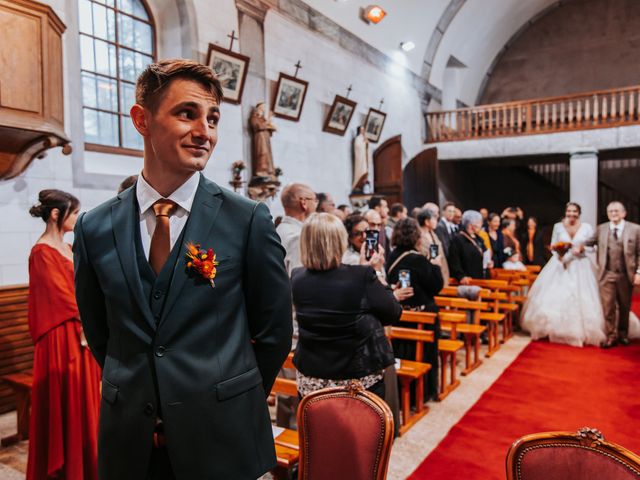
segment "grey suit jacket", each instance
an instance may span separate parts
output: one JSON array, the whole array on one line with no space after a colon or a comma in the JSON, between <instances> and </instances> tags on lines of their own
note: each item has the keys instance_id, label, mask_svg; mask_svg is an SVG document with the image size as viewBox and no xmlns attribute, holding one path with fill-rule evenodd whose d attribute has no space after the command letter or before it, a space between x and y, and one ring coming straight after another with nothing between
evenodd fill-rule
<instances>
[{"instance_id":1,"label":"grey suit jacket","mask_svg":"<svg viewBox=\"0 0 640 480\"><path fill-rule=\"evenodd\" d=\"M103 369L99 448L99 473L101 480L146 479L157 407L154 402L160 401L170 460L177 479L255 479L276 464L270 419L265 399L281 365L290 349L292 330L290 284L284 265L284 252L266 206L251 201L223 189L201 176L184 235L184 242L200 243L203 249L214 248L219 262L215 286L187 274L184 258L185 245L175 244L181 250L168 291L161 315L155 319L144 295L136 260L134 230L140 226L134 187L79 217L75 231L74 255L77 303L89 346Z\"/></svg>"},{"instance_id":2,"label":"grey suit jacket","mask_svg":"<svg viewBox=\"0 0 640 480\"><path fill-rule=\"evenodd\" d=\"M630 282L633 283L634 277L640 265L640 225L625 220L625 225L622 234L622 238L627 275ZM598 226L592 238L584 244L590 246L597 245L597 252L598 274L599 280L603 279L606 271L607 253L608 242L610 230L610 222L606 222Z\"/></svg>"}]
</instances>

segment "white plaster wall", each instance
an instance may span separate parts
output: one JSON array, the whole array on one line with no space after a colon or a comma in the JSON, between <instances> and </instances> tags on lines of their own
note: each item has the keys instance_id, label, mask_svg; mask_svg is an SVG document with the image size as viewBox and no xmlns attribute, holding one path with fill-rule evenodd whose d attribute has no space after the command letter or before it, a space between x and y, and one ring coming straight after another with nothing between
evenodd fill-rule
<instances>
[{"instance_id":1,"label":"white plaster wall","mask_svg":"<svg viewBox=\"0 0 640 480\"><path fill-rule=\"evenodd\" d=\"M352 144L356 126L362 124L370 107L378 108L380 100L384 98L383 111L388 113L379 144L370 146L371 151L388 138L401 134L405 163L422 150L420 102L417 93L403 76L404 69L399 68L394 71L382 72L353 54L347 52L334 43L317 34L311 33L280 15L270 11L265 20L266 73L272 96L280 72L294 74L294 66L299 59L302 65L298 78L308 81L309 85L300 120L295 122L275 117L274 122L279 130L272 136L273 162L284 170L283 183L298 181L307 183L316 191L331 192L337 204L347 203L352 179ZM348 131L343 137L322 131L325 118L336 94L345 95L350 83L354 86L349 98L358 103ZM275 216L283 210L277 200L271 207Z\"/></svg>"}]
</instances>

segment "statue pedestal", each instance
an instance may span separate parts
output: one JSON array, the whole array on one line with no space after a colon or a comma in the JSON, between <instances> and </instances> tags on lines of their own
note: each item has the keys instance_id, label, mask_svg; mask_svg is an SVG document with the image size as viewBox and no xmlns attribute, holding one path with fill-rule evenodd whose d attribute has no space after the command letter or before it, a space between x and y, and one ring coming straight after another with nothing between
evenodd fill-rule
<instances>
[{"instance_id":1,"label":"statue pedestal","mask_svg":"<svg viewBox=\"0 0 640 480\"><path fill-rule=\"evenodd\" d=\"M368 204L369 201L373 194L366 194L362 193L352 192L349 197L351 203L354 208L361 208Z\"/></svg>"},{"instance_id":2,"label":"statue pedestal","mask_svg":"<svg viewBox=\"0 0 640 480\"><path fill-rule=\"evenodd\" d=\"M251 199L262 202L271 197L275 197L279 190L281 184L276 177L272 177L254 176L248 184L248 194Z\"/></svg>"}]
</instances>

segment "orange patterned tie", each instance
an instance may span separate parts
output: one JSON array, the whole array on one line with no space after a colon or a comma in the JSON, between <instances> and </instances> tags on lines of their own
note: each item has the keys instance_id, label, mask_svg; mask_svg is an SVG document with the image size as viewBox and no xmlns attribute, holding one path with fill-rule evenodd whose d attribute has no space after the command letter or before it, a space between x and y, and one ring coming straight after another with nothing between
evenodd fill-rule
<instances>
[{"instance_id":1,"label":"orange patterned tie","mask_svg":"<svg viewBox=\"0 0 640 480\"><path fill-rule=\"evenodd\" d=\"M177 204L170 200L164 199L159 199L152 206L156 216L156 226L151 239L149 259L150 264L157 276L160 273L170 254L170 216L174 214L178 206Z\"/></svg>"}]
</instances>

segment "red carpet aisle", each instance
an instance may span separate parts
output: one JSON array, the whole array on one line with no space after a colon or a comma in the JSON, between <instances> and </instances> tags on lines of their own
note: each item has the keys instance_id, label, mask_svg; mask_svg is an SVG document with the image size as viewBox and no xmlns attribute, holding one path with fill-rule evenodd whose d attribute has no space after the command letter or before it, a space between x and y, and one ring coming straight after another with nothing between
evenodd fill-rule
<instances>
[{"instance_id":1,"label":"red carpet aisle","mask_svg":"<svg viewBox=\"0 0 640 480\"><path fill-rule=\"evenodd\" d=\"M640 293L638 293L633 295L632 300L632 310L636 315L640 317Z\"/></svg>"},{"instance_id":2,"label":"red carpet aisle","mask_svg":"<svg viewBox=\"0 0 640 480\"><path fill-rule=\"evenodd\" d=\"M600 429L608 440L621 444L634 451L640 452L640 441L636 420L640 411L640 344L636 341L632 346L603 350L595 347L577 348L543 342L532 342L494 384L453 428L444 439L409 478L414 479L437 480L441 479L504 480L506 452L513 441L526 434L545 431L562 430L575 431L584 425Z\"/></svg>"}]
</instances>

